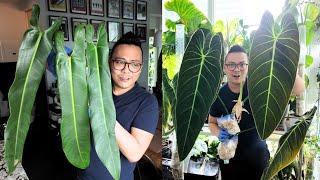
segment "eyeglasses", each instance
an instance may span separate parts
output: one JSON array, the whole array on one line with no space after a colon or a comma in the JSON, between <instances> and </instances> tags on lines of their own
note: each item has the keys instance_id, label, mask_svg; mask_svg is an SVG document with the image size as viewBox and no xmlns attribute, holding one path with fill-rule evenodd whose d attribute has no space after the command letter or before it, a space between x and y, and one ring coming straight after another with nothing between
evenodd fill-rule
<instances>
[{"instance_id":1,"label":"eyeglasses","mask_svg":"<svg viewBox=\"0 0 320 180\"><path fill-rule=\"evenodd\" d=\"M232 71L236 69L238 66L240 70L245 70L247 68L248 64L246 63L238 63L240 64L232 63L227 63L229 64L224 64L226 65L228 70Z\"/></svg>"},{"instance_id":2,"label":"eyeglasses","mask_svg":"<svg viewBox=\"0 0 320 180\"><path fill-rule=\"evenodd\" d=\"M121 70L125 69L126 65L128 65L129 71L133 73L137 73L141 68L142 67L142 63L132 62L130 63L126 62L124 58L115 58L110 60L112 60L112 62L113 68L117 70Z\"/></svg>"}]
</instances>

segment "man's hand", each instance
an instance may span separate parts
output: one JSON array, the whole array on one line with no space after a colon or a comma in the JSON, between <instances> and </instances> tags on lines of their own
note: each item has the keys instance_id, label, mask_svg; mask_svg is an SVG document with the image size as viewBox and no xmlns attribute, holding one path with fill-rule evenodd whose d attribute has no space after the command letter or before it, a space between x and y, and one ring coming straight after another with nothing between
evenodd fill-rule
<instances>
[{"instance_id":1,"label":"man's hand","mask_svg":"<svg viewBox=\"0 0 320 180\"><path fill-rule=\"evenodd\" d=\"M219 133L218 138L220 142L223 142L228 139L232 137L232 135L228 133L228 131L226 129L222 128L220 128L220 132Z\"/></svg>"}]
</instances>

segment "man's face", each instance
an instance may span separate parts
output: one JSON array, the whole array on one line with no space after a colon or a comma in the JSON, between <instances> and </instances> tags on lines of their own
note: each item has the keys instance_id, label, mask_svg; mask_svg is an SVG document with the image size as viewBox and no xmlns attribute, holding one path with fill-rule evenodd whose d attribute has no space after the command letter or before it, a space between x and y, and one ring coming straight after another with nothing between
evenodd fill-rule
<instances>
[{"instance_id":1,"label":"man's face","mask_svg":"<svg viewBox=\"0 0 320 180\"><path fill-rule=\"evenodd\" d=\"M226 74L228 79L228 83L231 83L236 85L240 85L241 81L244 82L246 78L248 71L248 58L246 54L242 52L232 52L234 53L229 53L226 58L224 66L224 71ZM241 78L240 80L240 76L241 74Z\"/></svg>"},{"instance_id":2,"label":"man's face","mask_svg":"<svg viewBox=\"0 0 320 180\"><path fill-rule=\"evenodd\" d=\"M114 83L114 87L120 89L125 90L129 90L134 87L135 83L138 79L140 75L142 67L142 53L139 47L138 47L134 45L129 45L124 44L117 46L113 53L111 58L109 61L110 63L112 79Z\"/></svg>"}]
</instances>

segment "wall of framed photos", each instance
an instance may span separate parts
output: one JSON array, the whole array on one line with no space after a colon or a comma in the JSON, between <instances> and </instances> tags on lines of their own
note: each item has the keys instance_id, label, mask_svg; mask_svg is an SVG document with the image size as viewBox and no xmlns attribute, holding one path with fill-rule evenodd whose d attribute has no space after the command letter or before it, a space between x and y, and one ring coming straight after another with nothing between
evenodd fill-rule
<instances>
[{"instance_id":1,"label":"wall of framed photos","mask_svg":"<svg viewBox=\"0 0 320 180\"><path fill-rule=\"evenodd\" d=\"M159 9L159 14L161 14L161 6L155 7L150 7L159 4L157 3L151 3L159 0L37 0L41 8L41 12L40 23L46 28L53 23L53 21L59 17L63 17L63 22L61 28L64 32L65 45L73 49L73 43L74 34L73 32L76 25L80 23L91 23L96 29L101 22L105 22L108 34L109 48L111 49L114 43L125 33L131 31L137 35L142 43L144 64L141 75L138 81L141 85L147 88L147 76L148 58L149 50L148 45L149 33L148 33L150 18L150 13L149 9Z\"/></svg>"}]
</instances>

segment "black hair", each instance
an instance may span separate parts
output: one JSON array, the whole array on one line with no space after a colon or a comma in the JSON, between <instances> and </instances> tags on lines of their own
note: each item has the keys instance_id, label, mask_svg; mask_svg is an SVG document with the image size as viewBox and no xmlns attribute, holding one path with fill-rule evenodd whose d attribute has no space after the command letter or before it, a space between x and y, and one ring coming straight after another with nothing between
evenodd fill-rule
<instances>
[{"instance_id":1,"label":"black hair","mask_svg":"<svg viewBox=\"0 0 320 180\"><path fill-rule=\"evenodd\" d=\"M235 45L231 47L227 54L231 53L240 52L247 54L247 53L244 48L239 45Z\"/></svg>"},{"instance_id":2,"label":"black hair","mask_svg":"<svg viewBox=\"0 0 320 180\"><path fill-rule=\"evenodd\" d=\"M247 56L247 53L244 48L239 45L233 45L228 52L225 57L225 62L226 60L226 59L228 55L228 54L233 53L245 53Z\"/></svg>"},{"instance_id":3,"label":"black hair","mask_svg":"<svg viewBox=\"0 0 320 180\"><path fill-rule=\"evenodd\" d=\"M137 36L133 35L135 34L131 32L127 32L129 33L124 34L114 45L111 51L110 56L112 56L114 52L114 51L117 47L117 46L125 44L126 45L133 45L139 47L141 51L142 56L143 58L143 51L141 45L141 43Z\"/></svg>"}]
</instances>

